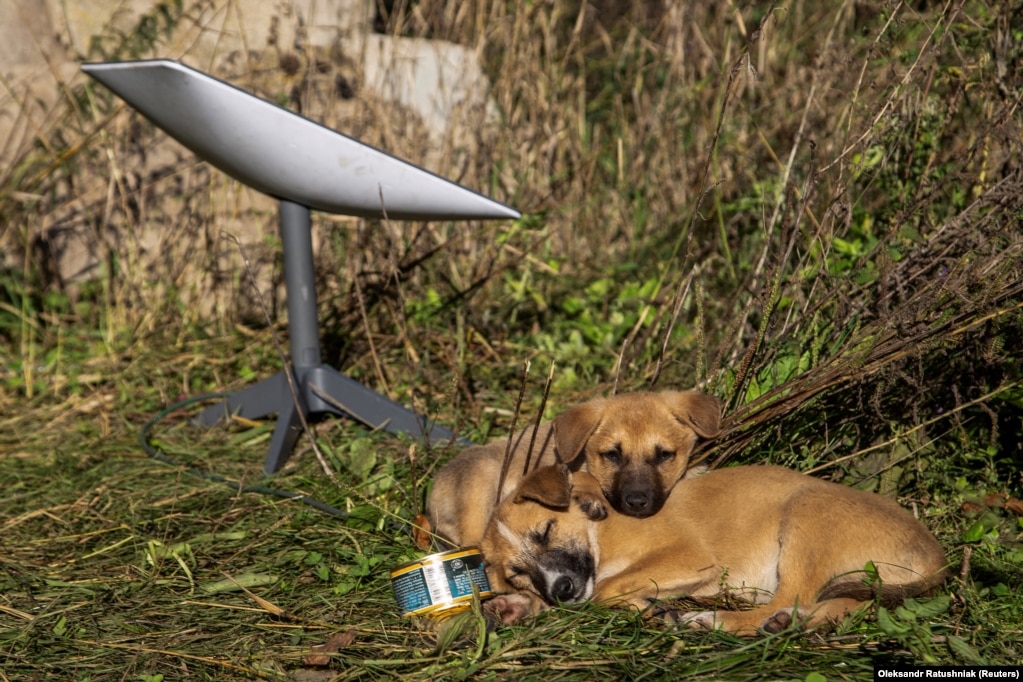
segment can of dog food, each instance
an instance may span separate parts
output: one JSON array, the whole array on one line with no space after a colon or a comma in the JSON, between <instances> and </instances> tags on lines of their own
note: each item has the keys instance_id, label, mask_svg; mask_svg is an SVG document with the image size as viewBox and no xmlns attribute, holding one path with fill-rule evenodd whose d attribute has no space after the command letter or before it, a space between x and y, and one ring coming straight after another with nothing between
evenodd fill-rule
<instances>
[{"instance_id":1,"label":"can of dog food","mask_svg":"<svg viewBox=\"0 0 1023 682\"><path fill-rule=\"evenodd\" d=\"M489 597L493 594L486 576L482 555L476 547L469 547L433 554L402 565L390 572L393 590L403 616L419 616L424 615L434 618L445 618L469 608L475 586L481 599Z\"/></svg>"}]
</instances>

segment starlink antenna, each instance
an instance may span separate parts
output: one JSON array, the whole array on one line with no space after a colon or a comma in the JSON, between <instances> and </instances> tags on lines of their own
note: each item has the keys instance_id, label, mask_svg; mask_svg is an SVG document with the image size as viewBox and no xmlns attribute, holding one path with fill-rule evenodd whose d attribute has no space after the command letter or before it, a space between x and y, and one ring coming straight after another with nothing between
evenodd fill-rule
<instances>
[{"instance_id":1,"label":"starlink antenna","mask_svg":"<svg viewBox=\"0 0 1023 682\"><path fill-rule=\"evenodd\" d=\"M362 217L407 220L517 219L520 212L482 195L180 63L163 59L86 64L81 68L194 153L237 180L279 200L291 359L291 367L228 397L223 403L206 408L196 420L206 427L234 414L253 420L277 413L278 418L263 469L269 475L283 467L301 431L302 417L322 413L348 415L369 426L439 442L453 439L453 432L427 421L412 411L344 375L321 361L310 222L310 209ZM286 371L290 373L297 395L293 396Z\"/></svg>"}]
</instances>

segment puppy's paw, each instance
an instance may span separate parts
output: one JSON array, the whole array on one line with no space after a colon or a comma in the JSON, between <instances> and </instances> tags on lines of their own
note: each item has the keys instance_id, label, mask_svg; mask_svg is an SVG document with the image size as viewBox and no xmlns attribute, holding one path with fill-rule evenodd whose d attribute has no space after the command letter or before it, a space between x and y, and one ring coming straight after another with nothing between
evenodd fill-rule
<instances>
[{"instance_id":1,"label":"puppy's paw","mask_svg":"<svg viewBox=\"0 0 1023 682\"><path fill-rule=\"evenodd\" d=\"M587 516L590 520L597 521L602 520L607 517L608 513L607 504L602 495L585 492L573 493L573 500Z\"/></svg>"},{"instance_id":2,"label":"puppy's paw","mask_svg":"<svg viewBox=\"0 0 1023 682\"><path fill-rule=\"evenodd\" d=\"M654 611L654 615L659 616L666 622L684 626L693 629L715 629L721 626L716 617L716 612L712 611L704 611L698 612L688 611L683 611L671 608L665 608Z\"/></svg>"},{"instance_id":3,"label":"puppy's paw","mask_svg":"<svg viewBox=\"0 0 1023 682\"><path fill-rule=\"evenodd\" d=\"M683 474L683 478L688 479L696 478L696 477L704 475L710 471L710 467L708 465L700 463L689 467Z\"/></svg>"},{"instance_id":4,"label":"puppy's paw","mask_svg":"<svg viewBox=\"0 0 1023 682\"><path fill-rule=\"evenodd\" d=\"M775 634L791 628L795 623L798 627L799 621L803 620L803 614L797 609L788 608L779 610L763 621L759 628L764 632L770 634Z\"/></svg>"},{"instance_id":5,"label":"puppy's paw","mask_svg":"<svg viewBox=\"0 0 1023 682\"><path fill-rule=\"evenodd\" d=\"M507 625L516 624L527 616L543 610L543 603L526 593L511 593L499 595L487 601L483 605L484 615L489 625L494 626L502 624Z\"/></svg>"},{"instance_id":6,"label":"puppy's paw","mask_svg":"<svg viewBox=\"0 0 1023 682\"><path fill-rule=\"evenodd\" d=\"M676 623L681 624L691 629L705 629L712 630L720 628L722 624L718 618L716 611L702 611L698 612L686 612L678 614Z\"/></svg>"}]
</instances>

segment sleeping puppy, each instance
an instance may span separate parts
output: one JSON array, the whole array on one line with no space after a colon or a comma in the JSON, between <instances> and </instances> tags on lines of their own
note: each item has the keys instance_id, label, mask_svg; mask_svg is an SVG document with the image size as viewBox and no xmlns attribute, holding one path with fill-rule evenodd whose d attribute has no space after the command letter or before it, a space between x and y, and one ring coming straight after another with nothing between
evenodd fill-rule
<instances>
[{"instance_id":1,"label":"sleeping puppy","mask_svg":"<svg viewBox=\"0 0 1023 682\"><path fill-rule=\"evenodd\" d=\"M930 532L908 512L887 498L772 466L743 466L712 471L678 482L660 513L644 521L610 511L605 519L594 522L592 510L581 510L572 499L596 495L600 484L584 472L572 473L557 464L533 471L496 509L480 544L492 590L504 594L487 602L486 609L507 624L557 603L568 604L589 600L624 605L694 627L718 628L743 635L779 631L796 622L808 627L837 621L877 597L887 603L927 592L940 585L947 575L944 552ZM747 610L682 612L658 603L671 597L726 598L752 606ZM879 580L865 581L867 563L874 565Z\"/></svg>"},{"instance_id":2,"label":"sleeping puppy","mask_svg":"<svg viewBox=\"0 0 1023 682\"><path fill-rule=\"evenodd\" d=\"M467 447L437 473L427 501L428 528L452 547L478 544L497 502L516 490L527 469L563 462L573 470L587 470L599 483L599 491L619 513L640 518L656 514L677 482L685 473L696 442L719 435L721 406L715 398L695 392L633 392L592 400L565 411L552 421L522 430L512 437L510 462L500 492L497 488L509 440L502 438L484 445Z\"/></svg>"}]
</instances>

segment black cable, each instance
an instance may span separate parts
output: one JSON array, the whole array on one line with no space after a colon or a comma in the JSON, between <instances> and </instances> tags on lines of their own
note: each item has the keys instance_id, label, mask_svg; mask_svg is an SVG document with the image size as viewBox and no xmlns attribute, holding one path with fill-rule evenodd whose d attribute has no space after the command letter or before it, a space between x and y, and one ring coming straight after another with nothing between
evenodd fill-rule
<instances>
[{"instance_id":1,"label":"black cable","mask_svg":"<svg viewBox=\"0 0 1023 682\"><path fill-rule=\"evenodd\" d=\"M149 434L153 426L173 412L199 402L216 399L226 399L229 394L215 392L193 396L173 404L158 412L140 429L139 438L142 447L148 456L170 466L181 469L188 473L201 479L224 484L239 492L248 492L268 495L291 500L297 500L329 515L342 519L348 519L350 515L346 512L304 495L293 492L260 485L251 485L231 480L220 475L193 467L186 466L175 460L154 446L149 441Z\"/></svg>"}]
</instances>

